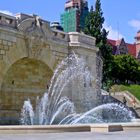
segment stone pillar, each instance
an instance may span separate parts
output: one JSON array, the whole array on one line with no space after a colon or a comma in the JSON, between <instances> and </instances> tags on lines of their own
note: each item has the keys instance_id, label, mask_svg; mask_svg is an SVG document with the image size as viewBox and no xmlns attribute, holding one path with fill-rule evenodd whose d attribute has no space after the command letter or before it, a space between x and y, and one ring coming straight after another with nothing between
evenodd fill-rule
<instances>
[{"instance_id":1,"label":"stone pillar","mask_svg":"<svg viewBox=\"0 0 140 140\"><path fill-rule=\"evenodd\" d=\"M101 76L99 74L100 72L98 71L102 68L99 68L99 61L97 58L98 47L97 49L95 46L95 38L82 34L80 34L76 32L73 32L69 33L70 42L69 43L70 50L75 52L76 54L85 59L87 66L90 71L93 78L90 84L91 88L87 89L86 85L82 85L84 86L79 90L76 85L75 82L71 85L72 93L71 94L72 99L71 99L74 103L78 112L83 112L87 111L100 104L101 104L101 96L100 85L100 81L98 81L102 78L98 77L97 79L97 76Z\"/></svg>"}]
</instances>

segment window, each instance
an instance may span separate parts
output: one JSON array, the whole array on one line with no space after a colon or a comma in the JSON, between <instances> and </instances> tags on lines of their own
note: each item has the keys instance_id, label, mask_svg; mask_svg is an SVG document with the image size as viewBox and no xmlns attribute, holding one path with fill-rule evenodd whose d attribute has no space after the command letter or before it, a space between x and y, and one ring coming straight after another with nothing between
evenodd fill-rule
<instances>
[{"instance_id":1,"label":"window","mask_svg":"<svg viewBox=\"0 0 140 140\"><path fill-rule=\"evenodd\" d=\"M7 24L12 24L13 20L12 19L6 18L5 20Z\"/></svg>"}]
</instances>

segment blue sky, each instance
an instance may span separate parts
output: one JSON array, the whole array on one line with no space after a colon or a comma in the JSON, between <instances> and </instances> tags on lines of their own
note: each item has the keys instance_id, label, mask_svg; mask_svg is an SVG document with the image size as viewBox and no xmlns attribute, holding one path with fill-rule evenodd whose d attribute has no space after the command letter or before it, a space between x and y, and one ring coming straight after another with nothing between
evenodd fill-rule
<instances>
[{"instance_id":1,"label":"blue sky","mask_svg":"<svg viewBox=\"0 0 140 140\"><path fill-rule=\"evenodd\" d=\"M140 0L101 0L103 10L105 19L105 23L104 27L108 30L110 31L109 36L109 38L116 39L123 37L125 38L125 41L130 43L134 43L134 37L136 33L140 28ZM54 0L55 1L49 0L1 0L0 7L0 11L3 12L9 12L9 14L14 14L18 13L23 12L23 13L32 14L32 13L37 14L43 18L49 21L59 21L60 17L60 15L64 10L64 4L66 0L58 0L60 1ZM95 0L88 0L89 4L89 6L95 3Z\"/></svg>"}]
</instances>

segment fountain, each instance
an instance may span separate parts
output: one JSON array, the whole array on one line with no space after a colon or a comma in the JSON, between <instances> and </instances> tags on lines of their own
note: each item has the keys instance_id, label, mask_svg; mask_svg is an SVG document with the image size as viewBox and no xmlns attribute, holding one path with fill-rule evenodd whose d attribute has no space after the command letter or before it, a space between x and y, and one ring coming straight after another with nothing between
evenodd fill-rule
<instances>
[{"instance_id":1,"label":"fountain","mask_svg":"<svg viewBox=\"0 0 140 140\"><path fill-rule=\"evenodd\" d=\"M136 117L134 115L127 107L120 103L109 103L103 104L96 106L96 99L91 102L90 100L90 96L88 95L95 93L95 91L99 94L100 86L95 88L94 89L92 85L95 81L96 82L100 83L97 78L92 76L89 69L87 67L84 59L79 57L74 53L70 55L60 63L55 71L53 76L51 80L49 88L41 99L37 98L36 103L36 107L34 110L29 99L26 101L24 103L21 114L21 121L20 119L21 124L28 125L41 125L64 124L77 124L98 123L121 122L129 122ZM74 101L73 100L70 94L67 98L63 93L67 91L72 84L78 89L85 92L86 98L85 98L83 103L81 103L84 107L86 111L84 112L78 112L77 114L77 109L72 101ZM86 94L89 93L91 94Z\"/></svg>"}]
</instances>

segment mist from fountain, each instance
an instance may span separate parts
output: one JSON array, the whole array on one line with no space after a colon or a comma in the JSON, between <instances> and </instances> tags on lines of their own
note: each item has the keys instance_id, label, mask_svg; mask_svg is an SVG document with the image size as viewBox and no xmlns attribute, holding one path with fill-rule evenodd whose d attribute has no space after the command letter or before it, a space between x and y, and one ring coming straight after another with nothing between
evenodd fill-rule
<instances>
[{"instance_id":1,"label":"mist from fountain","mask_svg":"<svg viewBox=\"0 0 140 140\"><path fill-rule=\"evenodd\" d=\"M85 87L82 85L86 85L86 92L90 92L93 90L97 90L92 88L91 84L92 82L97 80L91 74L88 68L84 59L79 57L73 53L61 62L56 69L50 83L49 89L48 90L41 99L37 98L36 105L36 109L34 110L31 104L30 100L25 101L21 112L21 121L20 119L21 124L28 125L38 125L36 124L44 125L49 124L47 125L56 124L66 124L93 123L114 122L119 122L123 121L124 122L131 121L134 117L133 113L123 105L115 103L104 104L96 107L84 113L78 114L76 113L74 104L67 98L69 97L62 96L62 93L69 83L75 81L79 84L77 88L81 89ZM91 108L91 104L86 104L88 105L90 109ZM89 98L88 96L87 99Z\"/></svg>"}]
</instances>

